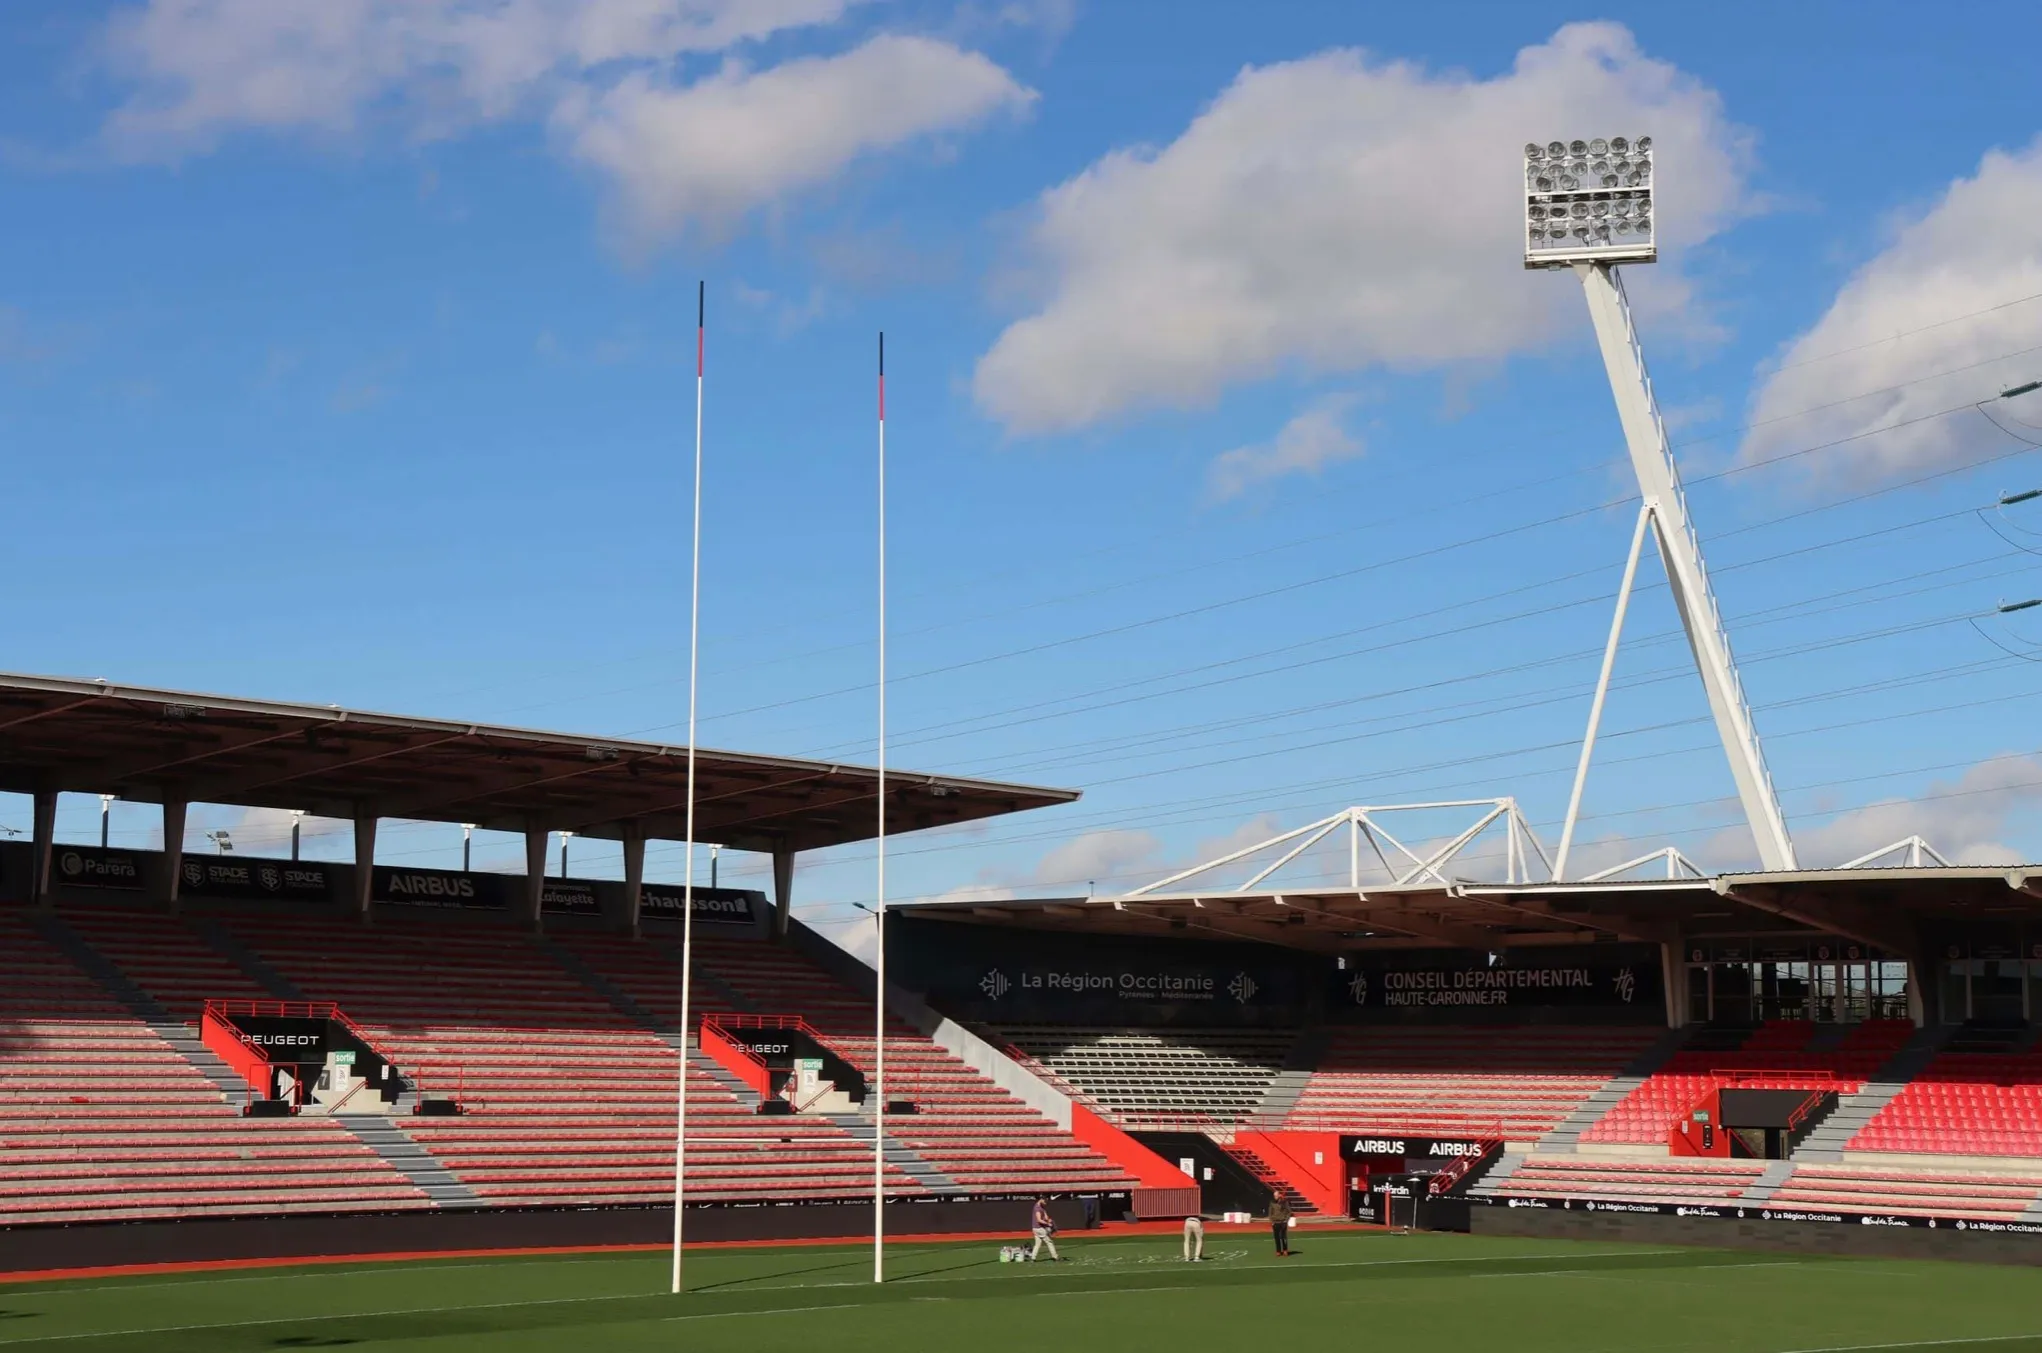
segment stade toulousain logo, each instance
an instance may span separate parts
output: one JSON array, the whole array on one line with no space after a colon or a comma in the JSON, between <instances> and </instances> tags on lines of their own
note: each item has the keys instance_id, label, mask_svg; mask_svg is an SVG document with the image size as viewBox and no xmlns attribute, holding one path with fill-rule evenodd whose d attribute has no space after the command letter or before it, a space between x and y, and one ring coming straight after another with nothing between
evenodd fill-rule
<instances>
[{"instance_id":1,"label":"stade toulousain logo","mask_svg":"<svg viewBox=\"0 0 2042 1353\"><path fill-rule=\"evenodd\" d=\"M187 861L183 866L182 870L185 883L195 888L203 886L205 882L205 870L203 864L195 861Z\"/></svg>"},{"instance_id":2,"label":"stade toulousain logo","mask_svg":"<svg viewBox=\"0 0 2042 1353\"><path fill-rule=\"evenodd\" d=\"M983 976L978 985L990 999L997 1001L1007 993L1011 986L1010 981L1004 973L997 969L991 969Z\"/></svg>"}]
</instances>

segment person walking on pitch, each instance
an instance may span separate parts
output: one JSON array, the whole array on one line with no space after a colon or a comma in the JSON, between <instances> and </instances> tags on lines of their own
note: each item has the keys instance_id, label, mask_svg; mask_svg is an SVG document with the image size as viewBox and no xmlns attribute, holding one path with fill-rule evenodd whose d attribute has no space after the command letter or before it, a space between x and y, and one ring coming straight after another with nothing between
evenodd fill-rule
<instances>
[{"instance_id":1,"label":"person walking on pitch","mask_svg":"<svg viewBox=\"0 0 2042 1353\"><path fill-rule=\"evenodd\" d=\"M1289 1257L1291 1253L1289 1246L1289 1230L1293 1216L1282 1194L1277 1194L1272 1199L1267 1217L1271 1225L1275 1244L1275 1252L1278 1257Z\"/></svg>"},{"instance_id":2,"label":"person walking on pitch","mask_svg":"<svg viewBox=\"0 0 2042 1353\"><path fill-rule=\"evenodd\" d=\"M1183 1259L1187 1262L1200 1262L1203 1258L1204 1229L1202 1218L1195 1214L1185 1218L1183 1229Z\"/></svg>"},{"instance_id":3,"label":"person walking on pitch","mask_svg":"<svg viewBox=\"0 0 2042 1353\"><path fill-rule=\"evenodd\" d=\"M1053 1240L1056 1228L1045 1197L1038 1196L1033 1205L1031 1223L1034 1242L1030 1255L1030 1260L1040 1260L1043 1249L1047 1247L1051 1261L1061 1261Z\"/></svg>"}]
</instances>

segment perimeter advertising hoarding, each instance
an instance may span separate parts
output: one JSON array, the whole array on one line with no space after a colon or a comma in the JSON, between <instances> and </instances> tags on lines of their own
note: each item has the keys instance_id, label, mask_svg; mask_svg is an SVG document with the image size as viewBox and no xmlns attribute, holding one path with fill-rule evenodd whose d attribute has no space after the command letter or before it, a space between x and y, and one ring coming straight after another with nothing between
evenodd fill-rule
<instances>
[{"instance_id":1,"label":"perimeter advertising hoarding","mask_svg":"<svg viewBox=\"0 0 2042 1353\"><path fill-rule=\"evenodd\" d=\"M524 904L527 876L519 875L376 866L372 877L374 901L393 905L498 911L512 910ZM592 881L548 879L542 882L541 909L546 914L600 915L600 900Z\"/></svg>"},{"instance_id":2,"label":"perimeter advertising hoarding","mask_svg":"<svg viewBox=\"0 0 2042 1353\"><path fill-rule=\"evenodd\" d=\"M323 902L329 899L329 871L323 864L303 862L217 856L186 856L181 865L180 891L182 895L230 898L278 899Z\"/></svg>"},{"instance_id":3,"label":"perimeter advertising hoarding","mask_svg":"<svg viewBox=\"0 0 2042 1353\"><path fill-rule=\"evenodd\" d=\"M83 846L62 845L54 848L52 866L53 881L60 886L137 890L143 887L143 857L140 853Z\"/></svg>"},{"instance_id":4,"label":"perimeter advertising hoarding","mask_svg":"<svg viewBox=\"0 0 2042 1353\"><path fill-rule=\"evenodd\" d=\"M1442 1168L1454 1159L1479 1159L1487 1149L1480 1140L1461 1138L1444 1138L1406 1134L1379 1133L1371 1134L1341 1135L1338 1147L1343 1159L1373 1161L1393 1158L1411 1162L1414 1170L1421 1164Z\"/></svg>"},{"instance_id":5,"label":"perimeter advertising hoarding","mask_svg":"<svg viewBox=\"0 0 2042 1353\"><path fill-rule=\"evenodd\" d=\"M761 891L697 886L692 892L694 923L753 925L761 914L766 897ZM670 885L643 884L641 890L640 919L668 919L677 921L682 917L685 894L684 889Z\"/></svg>"},{"instance_id":6,"label":"perimeter advertising hoarding","mask_svg":"<svg viewBox=\"0 0 2042 1353\"><path fill-rule=\"evenodd\" d=\"M942 1010L991 1021L1238 1024L1297 1019L1331 961L1269 946L1049 932L931 920L896 912L888 914L888 959L902 984L925 995Z\"/></svg>"},{"instance_id":7,"label":"perimeter advertising hoarding","mask_svg":"<svg viewBox=\"0 0 2042 1353\"><path fill-rule=\"evenodd\" d=\"M1570 1211L1622 1215L1661 1215L1691 1218L1782 1223L1811 1223L1874 1227L1904 1227L1975 1232L2042 1235L2042 1221L1990 1221L1981 1219L1803 1208L1592 1200L1495 1194L1470 1196L1468 1201L1481 1206L1546 1211Z\"/></svg>"},{"instance_id":8,"label":"perimeter advertising hoarding","mask_svg":"<svg viewBox=\"0 0 2042 1353\"><path fill-rule=\"evenodd\" d=\"M1492 954L1461 950L1375 952L1352 956L1347 969L1335 974L1328 1009L1368 1022L1521 1022L1528 1019L1660 1023L1665 1019L1660 960L1657 946L1614 944L1557 948L1525 948Z\"/></svg>"},{"instance_id":9,"label":"perimeter advertising hoarding","mask_svg":"<svg viewBox=\"0 0 2042 1353\"><path fill-rule=\"evenodd\" d=\"M511 883L522 889L524 877L402 867L375 866L372 872L372 900L387 904L451 909L506 910L512 905Z\"/></svg>"}]
</instances>

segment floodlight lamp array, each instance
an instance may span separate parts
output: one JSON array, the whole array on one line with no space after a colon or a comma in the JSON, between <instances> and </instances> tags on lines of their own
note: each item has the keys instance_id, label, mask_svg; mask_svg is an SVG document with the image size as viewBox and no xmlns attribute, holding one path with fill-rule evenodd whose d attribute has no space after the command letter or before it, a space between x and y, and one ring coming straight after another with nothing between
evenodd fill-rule
<instances>
[{"instance_id":1,"label":"floodlight lamp array","mask_svg":"<svg viewBox=\"0 0 2042 1353\"><path fill-rule=\"evenodd\" d=\"M1529 268L1555 267L1583 261L1650 262L1657 258L1654 200L1655 170L1652 137L1642 136L1634 140L1621 137L1525 144L1524 155L1526 206L1525 266Z\"/></svg>"}]
</instances>

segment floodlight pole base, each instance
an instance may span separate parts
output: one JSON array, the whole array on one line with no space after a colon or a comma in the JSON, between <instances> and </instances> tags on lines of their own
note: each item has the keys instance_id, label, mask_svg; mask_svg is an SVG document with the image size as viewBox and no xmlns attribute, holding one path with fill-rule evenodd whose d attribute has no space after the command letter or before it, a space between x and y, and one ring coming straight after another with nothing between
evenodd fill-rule
<instances>
[{"instance_id":1,"label":"floodlight pole base","mask_svg":"<svg viewBox=\"0 0 2042 1353\"><path fill-rule=\"evenodd\" d=\"M1632 463L1666 573L1761 862L1768 871L1797 869L1793 844L1769 774L1707 574L1621 280L1607 263L1574 263L1572 267L1582 282ZM1580 775L1584 775L1617 636L1613 629L1568 822L1570 830L1578 805Z\"/></svg>"}]
</instances>

